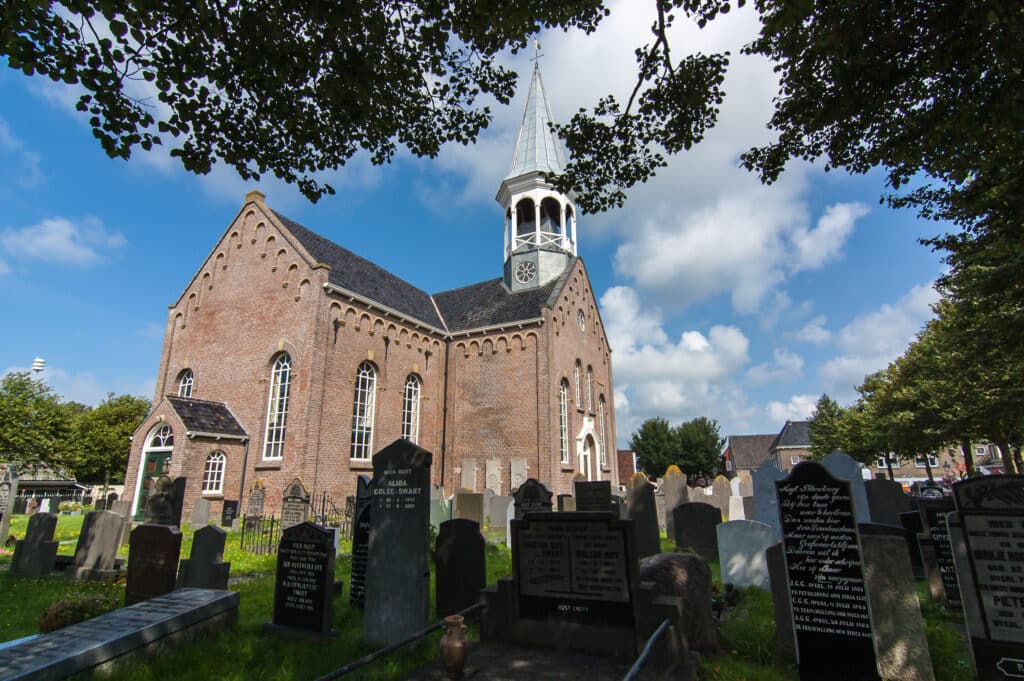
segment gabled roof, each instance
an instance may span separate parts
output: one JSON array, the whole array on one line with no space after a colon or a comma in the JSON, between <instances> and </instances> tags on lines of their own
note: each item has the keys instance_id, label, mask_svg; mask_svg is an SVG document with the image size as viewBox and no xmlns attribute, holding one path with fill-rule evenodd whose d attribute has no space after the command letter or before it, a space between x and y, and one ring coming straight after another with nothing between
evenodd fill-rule
<instances>
[{"instance_id":1,"label":"gabled roof","mask_svg":"<svg viewBox=\"0 0 1024 681\"><path fill-rule=\"evenodd\" d=\"M781 448L785 447L810 449L811 443L809 429L809 421L787 421L780 432L771 445L771 449Z\"/></svg>"},{"instance_id":2,"label":"gabled roof","mask_svg":"<svg viewBox=\"0 0 1024 681\"><path fill-rule=\"evenodd\" d=\"M568 275L573 269L571 263L561 276L543 286L517 292L510 292L505 286L501 277L468 286L435 294L434 299L451 332L489 327L539 318L543 306L550 306L561 290Z\"/></svg>"},{"instance_id":3,"label":"gabled roof","mask_svg":"<svg viewBox=\"0 0 1024 681\"><path fill-rule=\"evenodd\" d=\"M534 171L555 174L561 173L567 165L565 155L557 138L549 126L553 119L541 77L539 63L535 62L535 66L525 109L517 141L511 169L505 179L510 179Z\"/></svg>"},{"instance_id":4,"label":"gabled roof","mask_svg":"<svg viewBox=\"0 0 1024 681\"><path fill-rule=\"evenodd\" d=\"M730 459L733 463L733 470L748 469L755 469L764 461L770 457L770 450L777 436L773 434L756 434L752 435L728 435L728 447L730 454Z\"/></svg>"},{"instance_id":5,"label":"gabled roof","mask_svg":"<svg viewBox=\"0 0 1024 681\"><path fill-rule=\"evenodd\" d=\"M165 397L182 421L187 431L208 434L241 437L248 435L231 412L227 405L221 402L217 402L172 396Z\"/></svg>"}]
</instances>

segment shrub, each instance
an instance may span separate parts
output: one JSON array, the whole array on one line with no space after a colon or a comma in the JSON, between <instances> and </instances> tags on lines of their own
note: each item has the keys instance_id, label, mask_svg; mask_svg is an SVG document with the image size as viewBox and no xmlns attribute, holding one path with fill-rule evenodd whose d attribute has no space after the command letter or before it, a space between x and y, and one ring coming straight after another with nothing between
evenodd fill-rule
<instances>
[{"instance_id":1,"label":"shrub","mask_svg":"<svg viewBox=\"0 0 1024 681\"><path fill-rule=\"evenodd\" d=\"M118 608L118 601L110 596L74 594L52 603L41 616L39 622L39 632L47 633L91 618Z\"/></svg>"}]
</instances>

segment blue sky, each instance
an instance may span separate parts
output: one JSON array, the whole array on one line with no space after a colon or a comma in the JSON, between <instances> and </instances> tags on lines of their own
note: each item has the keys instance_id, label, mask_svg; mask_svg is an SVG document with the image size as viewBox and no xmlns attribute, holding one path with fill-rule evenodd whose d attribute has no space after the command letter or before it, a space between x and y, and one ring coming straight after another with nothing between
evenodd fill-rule
<instances>
[{"instance_id":1,"label":"blue sky","mask_svg":"<svg viewBox=\"0 0 1024 681\"><path fill-rule=\"evenodd\" d=\"M864 374L883 367L902 351L928 317L941 261L916 240L942 228L878 204L884 189L881 173L857 177L793 163L779 183L767 188L738 166L738 154L771 138L764 126L777 85L769 62L737 54L757 28L751 11L736 11L702 31L682 25L674 37L674 50L734 50L720 124L697 149L679 156L654 181L633 190L624 209L579 220L579 247L598 295L613 351L619 444L648 416L664 416L674 423L702 414L719 420L724 434L777 432L787 418L806 418L822 391L848 403ZM313 205L276 178L249 185L221 165L205 178L188 174L162 152L140 153L127 162L107 159L74 106L75 91L4 68L0 73L0 311L5 330L0 349L0 371L27 369L36 355L47 359L46 378L64 398L95 404L109 392L152 396L167 311L237 211L247 190L259 186L272 207L432 293L501 275L502 211L492 198L509 166L527 88L524 80L511 107L501 109L476 146L449 148L435 161L401 155L390 166L374 167L361 157L327 177L339 192ZM596 35L544 33L542 71L554 114L560 121L610 91L625 99L632 87L633 47L643 43L652 17L627 11L628 3L611 3L613 12ZM525 54L506 60L526 79L532 67Z\"/></svg>"}]
</instances>

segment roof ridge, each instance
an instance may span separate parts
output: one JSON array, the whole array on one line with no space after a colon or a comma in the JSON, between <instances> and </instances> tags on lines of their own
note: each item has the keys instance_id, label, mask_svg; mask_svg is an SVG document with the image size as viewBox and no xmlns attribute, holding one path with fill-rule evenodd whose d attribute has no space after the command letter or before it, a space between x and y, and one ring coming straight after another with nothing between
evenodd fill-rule
<instances>
[{"instance_id":1,"label":"roof ridge","mask_svg":"<svg viewBox=\"0 0 1024 681\"><path fill-rule=\"evenodd\" d=\"M492 278L469 284L463 286L436 292L430 297L461 291L479 286L483 284L490 283L497 280L502 280L502 277L494 277Z\"/></svg>"}]
</instances>

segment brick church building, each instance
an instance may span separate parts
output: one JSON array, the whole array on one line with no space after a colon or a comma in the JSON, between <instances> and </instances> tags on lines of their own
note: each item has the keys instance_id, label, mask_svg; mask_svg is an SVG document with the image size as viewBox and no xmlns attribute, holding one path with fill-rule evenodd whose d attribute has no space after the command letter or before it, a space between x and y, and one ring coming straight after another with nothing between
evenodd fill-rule
<instances>
[{"instance_id":1,"label":"brick church building","mask_svg":"<svg viewBox=\"0 0 1024 681\"><path fill-rule=\"evenodd\" d=\"M432 295L274 211L260 192L249 192L241 209L169 311L152 412L135 432L125 486L138 518L149 486L160 474L186 478L185 517L200 497L210 499L212 512L219 513L223 500L239 500L244 514L249 489L258 479L265 486L267 512L277 512L285 486L299 477L316 500L324 492L337 502L355 493L357 474L372 474L372 454L402 436L433 452L432 477L449 494L461 487L507 494L527 477L537 477L556 492L569 492L574 475L619 484L615 461L615 428L610 347L584 263L577 255L576 210L571 196L554 191L542 175L565 167L564 153L548 126L551 116L539 70L535 68L510 172L501 182L496 199L503 206L505 255L503 276Z\"/></svg>"}]
</instances>

